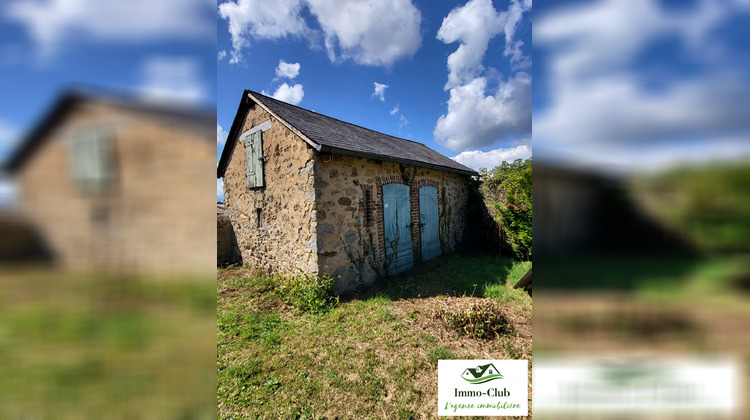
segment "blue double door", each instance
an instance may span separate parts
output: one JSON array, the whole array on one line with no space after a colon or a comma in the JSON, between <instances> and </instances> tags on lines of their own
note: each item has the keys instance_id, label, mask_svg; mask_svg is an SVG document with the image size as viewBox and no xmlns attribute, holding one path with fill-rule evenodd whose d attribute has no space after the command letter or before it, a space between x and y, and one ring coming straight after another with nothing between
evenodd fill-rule
<instances>
[{"instance_id":1,"label":"blue double door","mask_svg":"<svg viewBox=\"0 0 750 420\"><path fill-rule=\"evenodd\" d=\"M412 225L410 195L410 189L407 185L394 183L383 185L383 208L386 264L389 273L395 274L404 271L413 267L414 255L414 248L412 240ZM427 260L438 256L441 252L439 238L437 197L437 191L435 187L426 186L419 189L419 217L422 259Z\"/></svg>"}]
</instances>

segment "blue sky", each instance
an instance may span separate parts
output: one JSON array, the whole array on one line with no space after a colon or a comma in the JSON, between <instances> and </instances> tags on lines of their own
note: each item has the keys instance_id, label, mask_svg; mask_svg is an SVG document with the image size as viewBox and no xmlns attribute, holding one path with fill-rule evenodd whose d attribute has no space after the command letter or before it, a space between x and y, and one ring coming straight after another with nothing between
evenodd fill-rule
<instances>
[{"instance_id":1,"label":"blue sky","mask_svg":"<svg viewBox=\"0 0 750 420\"><path fill-rule=\"evenodd\" d=\"M750 36L750 6L746 0L707 1L643 0L583 0L540 3L534 11L533 50L530 1L475 0L460 2L413 0L276 0L270 9L260 0L178 0L110 2L91 0L5 0L0 6L0 122L0 160L4 159L66 84L81 83L134 91L145 96L164 96L217 105L217 146L221 146L223 130L229 129L242 89L263 91L310 109L383 132L421 142L472 167L488 167L531 154L532 125L536 158L550 158L601 167L644 168L678 160L695 161L749 156L750 55L746 43Z\"/></svg>"},{"instance_id":2,"label":"blue sky","mask_svg":"<svg viewBox=\"0 0 750 420\"><path fill-rule=\"evenodd\" d=\"M713 1L587 0L539 4L534 13L533 54L534 65L533 114L534 151L537 160L556 160L596 169L625 173L641 170L658 170L676 164L695 164L740 159L747 160L750 155L750 142L747 135L750 130L750 57L747 43L750 38L750 3L742 0Z\"/></svg>"},{"instance_id":3,"label":"blue sky","mask_svg":"<svg viewBox=\"0 0 750 420\"><path fill-rule=\"evenodd\" d=\"M0 161L4 160L22 137L42 115L63 88L71 84L82 84L127 91L139 96L179 100L212 105L216 99L216 40L213 2L202 0L133 0L125 2L115 2L92 0L5 0L0 5L0 89L3 99L0 103Z\"/></svg>"},{"instance_id":4,"label":"blue sky","mask_svg":"<svg viewBox=\"0 0 750 420\"><path fill-rule=\"evenodd\" d=\"M531 1L472 0L468 2L405 0L368 1L320 0L281 0L273 10L261 7L261 0L237 0L219 3L217 18L217 143L220 149L234 117L243 88L261 92L314 111L382 132L420 142L473 168L494 167L504 160L531 157Z\"/></svg>"}]
</instances>

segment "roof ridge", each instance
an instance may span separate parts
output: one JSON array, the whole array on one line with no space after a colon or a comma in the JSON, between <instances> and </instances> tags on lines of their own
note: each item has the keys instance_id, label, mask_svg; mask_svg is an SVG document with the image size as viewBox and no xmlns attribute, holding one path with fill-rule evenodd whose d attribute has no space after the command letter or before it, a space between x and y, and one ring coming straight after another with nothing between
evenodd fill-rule
<instances>
[{"instance_id":1,"label":"roof ridge","mask_svg":"<svg viewBox=\"0 0 750 420\"><path fill-rule=\"evenodd\" d=\"M342 120L332 116L314 111L283 101L277 99L251 90L246 90L254 95L258 95L286 105L294 107L304 111L325 117L345 124L363 129L369 131L388 136L398 140L401 140L421 145L429 148L430 147L420 142L399 137L386 133L375 130L356 124Z\"/></svg>"}]
</instances>

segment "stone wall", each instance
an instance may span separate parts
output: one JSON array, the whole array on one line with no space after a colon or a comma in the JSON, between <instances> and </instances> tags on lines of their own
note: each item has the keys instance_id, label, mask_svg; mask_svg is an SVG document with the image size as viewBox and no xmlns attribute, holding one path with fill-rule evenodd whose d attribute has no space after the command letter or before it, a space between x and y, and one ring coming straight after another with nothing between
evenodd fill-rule
<instances>
[{"instance_id":1,"label":"stone wall","mask_svg":"<svg viewBox=\"0 0 750 420\"><path fill-rule=\"evenodd\" d=\"M216 248L217 254L217 266L227 266L237 264L242 265L242 258L230 219L223 210L217 213L217 244Z\"/></svg>"},{"instance_id":2,"label":"stone wall","mask_svg":"<svg viewBox=\"0 0 750 420\"><path fill-rule=\"evenodd\" d=\"M227 214L232 223L244 264L248 264L272 272L296 272L300 270L314 274L318 272L318 243L315 233L317 225L314 179L314 168L313 149L259 106L255 106L248 111L241 133L270 120L272 126L262 134L263 147L265 188L248 189L245 172L246 164L244 145L239 140L233 151L224 176L224 190Z\"/></svg>"},{"instance_id":3,"label":"stone wall","mask_svg":"<svg viewBox=\"0 0 750 420\"><path fill-rule=\"evenodd\" d=\"M415 262L421 261L418 197L419 187L426 185L436 186L438 193L438 210L440 218L441 243L445 253L451 251L462 241L466 224L467 182L464 176L430 169L346 155L322 155L315 152L315 191L318 198L317 217L317 243L320 272L329 274L337 279L337 291L351 290L361 283L369 283L380 274L384 274L383 268L385 261L382 198L382 185L395 182L409 185Z\"/></svg>"},{"instance_id":4,"label":"stone wall","mask_svg":"<svg viewBox=\"0 0 750 420\"><path fill-rule=\"evenodd\" d=\"M215 189L211 174L215 172L215 149L211 124L197 123L157 114L95 102L79 102L67 111L64 118L47 134L47 138L19 170L20 196L23 214L42 235L61 268L109 271L137 271L169 273L215 273L215 248L216 232L211 224L204 223L214 215L213 203L208 199ZM113 182L107 190L93 192L82 190L72 177L70 138L76 131L94 126L107 128L111 134Z\"/></svg>"}]
</instances>

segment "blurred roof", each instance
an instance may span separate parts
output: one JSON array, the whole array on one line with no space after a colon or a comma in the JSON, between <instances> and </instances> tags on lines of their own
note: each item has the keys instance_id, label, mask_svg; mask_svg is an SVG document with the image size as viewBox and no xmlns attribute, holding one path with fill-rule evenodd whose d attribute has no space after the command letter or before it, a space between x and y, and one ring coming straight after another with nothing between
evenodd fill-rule
<instances>
[{"instance_id":1,"label":"blurred roof","mask_svg":"<svg viewBox=\"0 0 750 420\"><path fill-rule=\"evenodd\" d=\"M217 170L219 178L223 176L233 149L239 137L247 112L254 103L259 105L302 139L321 153L337 153L390 161L467 175L478 175L477 172L431 149L424 144L392 136L349 123L289 104L249 90L245 90L238 110L229 133Z\"/></svg>"},{"instance_id":2,"label":"blurred roof","mask_svg":"<svg viewBox=\"0 0 750 420\"><path fill-rule=\"evenodd\" d=\"M17 149L12 152L3 166L4 170L10 173L17 171L43 142L47 139L47 135L54 126L59 123L75 104L86 102L93 102L105 104L148 115L163 118L178 124L190 124L191 126L205 128L210 135L216 120L215 108L209 108L176 101L149 99L133 93L117 92L96 87L82 86L76 86L63 91L21 141ZM207 135L207 140L213 141L213 136Z\"/></svg>"}]
</instances>

